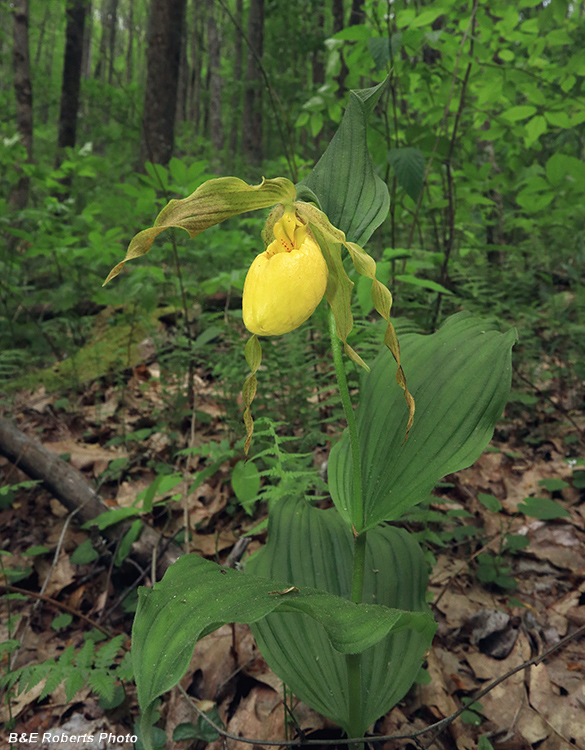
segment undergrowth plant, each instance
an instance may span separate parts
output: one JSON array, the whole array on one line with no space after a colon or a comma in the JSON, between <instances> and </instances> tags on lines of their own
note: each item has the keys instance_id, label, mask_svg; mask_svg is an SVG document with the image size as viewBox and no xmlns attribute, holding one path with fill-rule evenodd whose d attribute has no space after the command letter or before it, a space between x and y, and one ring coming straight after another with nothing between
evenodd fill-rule
<instances>
[{"instance_id":1,"label":"undergrowth plant","mask_svg":"<svg viewBox=\"0 0 585 750\"><path fill-rule=\"evenodd\" d=\"M14 565L9 552L0 549L0 575L5 582L7 590L2 596L7 612L7 636L0 644L4 672L0 673L0 690L9 718L7 728L13 728L12 701L17 695L30 690L43 683L38 696L40 702L64 685L66 700L69 704L86 683L98 697L103 708L110 709L121 704L125 696L124 683L131 680L133 676L130 653L125 647L126 634L119 634L98 645L108 637L96 629L84 634L84 643L78 648L69 644L57 658L49 658L39 663L28 664L22 667L15 666L22 640L17 635L21 616L14 606L17 601L24 601L28 598L24 590L13 590L13 584L30 575L31 568ZM74 618L66 612L53 617L51 627L56 631L68 628ZM37 483L33 481L5 487L0 491L0 500L9 497L9 493ZM37 546L24 551L24 556L29 558L48 552L47 547Z\"/></svg>"},{"instance_id":2,"label":"undergrowth plant","mask_svg":"<svg viewBox=\"0 0 585 750\"><path fill-rule=\"evenodd\" d=\"M78 650L69 645L57 659L50 658L38 664L33 664L9 671L0 678L0 686L6 688L8 697L16 686L21 693L32 689L44 681L43 688L37 700L41 701L56 691L60 685L64 684L66 700L69 704L86 683L99 696L102 708L111 709L121 704L125 696L123 681L132 680L132 665L127 651L119 661L119 654L126 636L122 634L109 640L96 651L96 642L89 637Z\"/></svg>"},{"instance_id":3,"label":"undergrowth plant","mask_svg":"<svg viewBox=\"0 0 585 750\"><path fill-rule=\"evenodd\" d=\"M296 328L312 315L324 296L330 307L329 328L335 375L348 428L331 450L328 466L328 488L334 508L321 509L302 485L270 503L267 545L246 564L244 572L229 569L195 555L184 555L151 590L141 589L132 638L132 652L141 716L141 739L148 750L159 697L178 683L187 669L195 642L227 622L250 623L261 651L270 667L299 698L343 727L349 738L362 738L369 726L402 698L416 678L436 628L427 603L427 564L418 542L406 530L390 525L427 497L441 477L470 465L488 444L509 393L514 330L501 333L495 324L478 320L463 312L450 317L434 335L402 334L400 347L389 316L392 297L376 277L376 263L362 248L389 212L387 185L375 174L365 139L366 123L383 90L384 85L352 93L339 130L311 174L296 186L281 177L250 186L235 177L210 180L185 199L171 201L160 213L153 227L140 232L131 242L125 260L111 271L108 281L120 272L125 262L148 253L156 236L169 227L181 227L193 238L205 229L239 213L274 206L263 233L266 249L253 263L244 284L243 318L252 335L244 351L251 373L242 389L248 450L254 429L252 407L262 370L260 336L278 336ZM344 267L342 249L347 250L355 272L369 283L372 305L384 320L384 345L370 368L348 341L353 327L350 299L353 284ZM344 354L364 370L357 410L350 399Z\"/></svg>"}]
</instances>

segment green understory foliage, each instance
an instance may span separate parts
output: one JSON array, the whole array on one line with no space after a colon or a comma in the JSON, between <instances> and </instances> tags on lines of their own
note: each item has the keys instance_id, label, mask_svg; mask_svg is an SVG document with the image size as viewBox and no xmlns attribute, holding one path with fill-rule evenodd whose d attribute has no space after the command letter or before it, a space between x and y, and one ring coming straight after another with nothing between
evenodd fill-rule
<instances>
[{"instance_id":1,"label":"green understory foliage","mask_svg":"<svg viewBox=\"0 0 585 750\"><path fill-rule=\"evenodd\" d=\"M405 314L423 330L433 330L446 315L463 307L525 330L517 355L517 369L542 391L559 379L567 395L584 375L583 327L585 302L582 273L585 257L585 177L582 128L585 115L582 3L553 2L543 8L528 0L515 7L502 0L486 7L456 0L443 0L415 11L408 3L394 3L386 20L380 3L366 2L364 23L344 29L326 42L324 83L303 97L271 62L285 19L279 15L268 28L265 67L280 83L279 97L291 104L291 143L302 178L312 157L311 139L325 136L340 121L344 103L338 80L342 57L348 68L345 86L357 86L364 77L375 82L390 73L389 85L370 121L369 144L377 170L391 188L392 212L375 238L375 254L395 296L395 315ZM94 336L93 314L103 306L114 306L131 297L137 304L131 312L140 329L157 305L186 305L188 315L208 327L208 299L223 310L212 323L238 330L238 307L245 271L257 250L258 217L209 231L196 250L186 248L183 236L164 240L165 264L142 265L106 295L99 283L135 227L147 225L168 198L186 196L212 174L204 138L179 137L177 155L167 167L147 165L146 174L133 172L138 146L142 81L120 91L116 84L90 78L83 83L84 114L77 147L69 151L58 169L54 168L55 105L35 121L35 164L27 165L11 118L2 120L0 223L5 251L0 254L0 383L20 373L68 359ZM39 107L48 99L57 100L60 70L32 66ZM15 215L7 199L20 167L32 176L28 207ZM44 11L34 7L30 44L34 50ZM303 397L294 399L292 410L283 401L279 417L306 411ZM213 366L228 380L234 353L225 349L226 358ZM277 159L264 165L265 175L283 173ZM269 150L276 159L280 142L270 130ZM178 243L183 289L177 275L173 243ZM63 201L61 179L72 177L70 195ZM9 89L2 90L9 114L15 105ZM49 389L60 387L59 376L47 378ZM121 51L114 67L121 72L126 62ZM359 305L364 316L371 312L367 298ZM58 15L59 3L52 0L50 14ZM61 26L54 55L61 54ZM568 395L570 408L580 404ZM223 346L231 349L229 334ZM307 380L298 391L312 386Z\"/></svg>"},{"instance_id":2,"label":"green understory foliage","mask_svg":"<svg viewBox=\"0 0 585 750\"><path fill-rule=\"evenodd\" d=\"M488 5L462 0L381 3L365 0L363 22L333 34L329 8L324 11L323 29L305 19L296 0L266 21L265 69L281 105L265 100L265 176L306 180L318 195L321 185L310 170L342 120L351 90L387 81L378 103L369 112L368 147L375 175L389 188L391 210L367 247L378 263L378 277L394 294L393 318L399 338L412 348L414 381L424 388L424 368L415 351L423 337L430 351L450 327L466 326L462 310L486 320L488 336L514 325L521 333L515 352L516 377L508 416L525 424L525 441L537 445L546 439L546 429L536 423L545 406L552 424L583 407L585 300L585 58L584 3L496 0ZM170 198L184 198L235 163L234 173L248 177L239 152L213 153L209 131L188 119L178 122L175 155L168 165L137 165L144 82L138 75L122 87L126 56L119 52L113 82L84 78L78 144L55 166L60 69L33 64L35 161L29 165L14 125L15 103L10 85L1 85L0 100L5 116L0 123L0 390L5 408L22 388L64 393L66 410L90 378L123 391L132 367L147 358L160 364L164 405L135 433L115 438L139 453L141 442L158 429L173 435L186 428L186 415L205 427L210 417L198 409L188 386L195 373L220 386L216 398L222 409L223 440L197 449L204 465L194 484L228 464L233 498L229 512L253 514L297 493L310 499L303 511L321 529L317 505L326 491L311 458L316 446L328 447L344 417L334 392L325 304L300 329L264 346L259 390L254 403L257 429L250 461L244 461L240 395L244 369L241 300L246 270L262 246L263 215L249 214L210 228L194 242L175 229L157 239L156 257L144 257L105 290L100 285L136 230L148 226ZM109 700L120 669L85 647L29 672L8 672L6 684L30 686L45 676L50 687L65 680L68 697L86 679ZM411 508L405 518L425 527L416 538L434 550L449 542L463 543L480 535L464 523L438 530L427 506L433 483L453 468L438 458L435 474L412 491L418 471L408 466L396 491ZM353 283L355 326L347 341L368 363L376 362L385 324L376 321L368 282L344 261ZM485 586L514 592L510 561L522 542L506 534L501 548L478 557L475 575ZM158 497L177 480L176 467L150 461L158 477L126 517L148 516L159 502L173 508L174 499ZM341 515L354 520L342 492L349 484L348 438L344 436L333 451L328 483ZM228 55L222 58L224 127L241 117L241 100L232 108L231 97L239 92ZM264 572L270 565L312 587L317 585L315 570L289 570L269 546L249 567ZM558 505L529 497L521 512L541 520L562 517ZM8 199L22 172L31 178L27 208L16 212ZM373 494L369 524L398 517L404 508L390 510ZM112 464L100 482L128 479L130 461ZM417 425L403 450L398 429L393 442L404 463L417 445ZM324 80L311 80L309 53L318 51L324 64ZM38 44L42 4L32 4L31 44ZM363 386L360 369L349 363L348 380L353 394ZM403 608L426 609L422 584ZM255 630L270 650L272 616ZM579 433L570 426L565 437L568 452L575 454ZM55 59L61 59L64 27L56 25ZM345 707L325 705L320 691L320 708L339 719ZM293 17L308 33L287 35ZM273 531L285 522L282 507L272 516ZM412 551L413 566L424 579L422 558ZM295 674L289 677L301 693L311 689ZM476 354L468 340L461 367ZM60 13L64 3L51 0L44 7ZM310 640L315 633L305 624L297 626ZM6 44L0 50L2 66L8 60ZM289 56L284 64L281 51L285 38ZM332 164L325 179L339 179ZM229 18L220 19L228 40ZM366 384L360 398L373 400ZM381 531L374 544L389 542ZM445 412L426 419L449 419ZM373 458L364 445L366 464ZM499 512L492 499L485 506Z\"/></svg>"}]
</instances>

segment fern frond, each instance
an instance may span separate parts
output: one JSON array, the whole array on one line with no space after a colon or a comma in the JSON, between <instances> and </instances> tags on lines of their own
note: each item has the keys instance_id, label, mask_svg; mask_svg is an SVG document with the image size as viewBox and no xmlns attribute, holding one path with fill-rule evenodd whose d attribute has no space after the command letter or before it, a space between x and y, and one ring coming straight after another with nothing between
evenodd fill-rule
<instances>
[{"instance_id":1,"label":"fern frond","mask_svg":"<svg viewBox=\"0 0 585 750\"><path fill-rule=\"evenodd\" d=\"M55 662L52 658L38 665L31 665L24 668L22 677L19 683L19 692L25 692L33 688L41 682L46 677L55 666Z\"/></svg>"},{"instance_id":2,"label":"fern frond","mask_svg":"<svg viewBox=\"0 0 585 750\"><path fill-rule=\"evenodd\" d=\"M22 675L22 669L18 669L0 676L0 690L5 689L8 693L16 683L20 679Z\"/></svg>"},{"instance_id":3,"label":"fern frond","mask_svg":"<svg viewBox=\"0 0 585 750\"><path fill-rule=\"evenodd\" d=\"M66 668L55 665L48 675L44 686L38 700L41 701L53 692L61 683L65 679L66 673Z\"/></svg>"},{"instance_id":4,"label":"fern frond","mask_svg":"<svg viewBox=\"0 0 585 750\"><path fill-rule=\"evenodd\" d=\"M119 680L124 681L129 681L133 680L134 676L133 664L132 663L131 654L128 650L124 655L120 663L115 671L116 676Z\"/></svg>"},{"instance_id":5,"label":"fern frond","mask_svg":"<svg viewBox=\"0 0 585 750\"><path fill-rule=\"evenodd\" d=\"M94 666L98 669L108 668L111 667L118 652L122 646L125 639L125 634L121 634L116 636L99 649L95 657Z\"/></svg>"},{"instance_id":6,"label":"fern frond","mask_svg":"<svg viewBox=\"0 0 585 750\"><path fill-rule=\"evenodd\" d=\"M72 666L75 656L75 650L73 646L68 646L58 659L58 664L63 667Z\"/></svg>"},{"instance_id":7,"label":"fern frond","mask_svg":"<svg viewBox=\"0 0 585 750\"><path fill-rule=\"evenodd\" d=\"M116 681L115 677L107 670L97 669L89 671L88 678L88 682L91 687L97 694L101 698L107 701L111 701L113 700Z\"/></svg>"},{"instance_id":8,"label":"fern frond","mask_svg":"<svg viewBox=\"0 0 585 750\"><path fill-rule=\"evenodd\" d=\"M76 668L72 668L66 678L65 683L66 699L68 703L71 702L74 697L84 685L88 675L86 670Z\"/></svg>"},{"instance_id":9,"label":"fern frond","mask_svg":"<svg viewBox=\"0 0 585 750\"><path fill-rule=\"evenodd\" d=\"M93 662L95 650L95 642L88 640L84 644L76 656L75 663L78 667L86 669L90 668Z\"/></svg>"}]
</instances>

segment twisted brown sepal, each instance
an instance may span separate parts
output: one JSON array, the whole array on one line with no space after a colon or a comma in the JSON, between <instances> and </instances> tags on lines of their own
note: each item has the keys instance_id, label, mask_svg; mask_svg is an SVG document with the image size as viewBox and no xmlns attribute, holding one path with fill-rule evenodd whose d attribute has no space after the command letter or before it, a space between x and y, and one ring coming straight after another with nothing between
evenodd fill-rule
<instances>
[{"instance_id":1,"label":"twisted brown sepal","mask_svg":"<svg viewBox=\"0 0 585 750\"><path fill-rule=\"evenodd\" d=\"M245 348L245 357L251 371L250 375L245 382L242 391L243 401L245 409L243 417L246 430L245 455L248 454L254 427L254 422L252 417L250 408L256 394L257 384L256 373L261 363L262 357L262 353L261 346L256 335L253 335L247 342Z\"/></svg>"},{"instance_id":2,"label":"twisted brown sepal","mask_svg":"<svg viewBox=\"0 0 585 750\"><path fill-rule=\"evenodd\" d=\"M387 323L384 342L392 354L397 364L396 381L403 390L409 413L405 437L406 441L413 422L415 407L414 399L408 389L405 376L401 364L400 349L395 330L390 320L390 312L392 304L392 296L389 290L376 279L376 262L356 243L347 241L344 233L332 225L326 215L314 206L306 203L296 202L297 210L308 223L317 237L329 269L329 274L326 297L334 313L338 335L343 343L346 354L357 364L368 370L368 366L347 342L347 338L353 327L350 299L353 283L346 274L341 257L341 246L345 247L350 254L356 271L372 281L371 295L375 309Z\"/></svg>"}]
</instances>

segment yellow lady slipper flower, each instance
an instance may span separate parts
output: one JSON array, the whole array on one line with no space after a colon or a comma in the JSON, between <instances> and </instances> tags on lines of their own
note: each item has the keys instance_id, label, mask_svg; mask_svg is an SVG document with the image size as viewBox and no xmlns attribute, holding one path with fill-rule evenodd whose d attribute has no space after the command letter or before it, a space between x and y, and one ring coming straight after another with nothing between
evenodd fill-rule
<instances>
[{"instance_id":1,"label":"yellow lady slipper flower","mask_svg":"<svg viewBox=\"0 0 585 750\"><path fill-rule=\"evenodd\" d=\"M270 243L265 251L257 256L247 273L243 294L243 318L245 326L251 333L264 336L284 334L297 328L312 315L325 293L328 276L328 268L319 246L308 228L299 218L294 210L288 209L274 225L273 232L275 239Z\"/></svg>"},{"instance_id":2,"label":"yellow lady slipper flower","mask_svg":"<svg viewBox=\"0 0 585 750\"><path fill-rule=\"evenodd\" d=\"M374 307L387 323L384 341L397 361L397 381L404 390L409 409L408 432L414 412L414 401L408 390L401 365L398 341L390 319L392 297L389 290L375 278L376 263L359 245L347 240L344 232L332 225L324 212L311 203L298 200L295 186L285 178L263 179L260 185L251 186L234 176L207 180L192 195L180 200L171 200L158 215L152 227L141 231L130 242L124 259L113 268L104 283L108 282L120 273L126 262L144 255L150 251L154 238L170 227L185 229L192 239L206 229L240 213L275 206L267 222L264 234L274 238L252 264L246 278L243 297L243 315L245 325L253 334L246 344L245 355L251 372L243 387L244 417L247 432L246 453L250 443L253 427L250 410L257 388L256 374L263 358L257 335L279 335L294 330L310 317L324 295L335 317L337 334L352 361L368 370L367 365L347 342L353 323L350 301L353 284L344 268L341 252L342 246L348 251L357 272L372 280L371 294Z\"/></svg>"}]
</instances>

